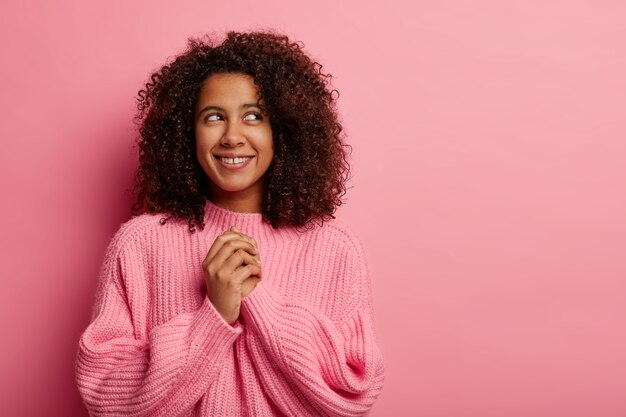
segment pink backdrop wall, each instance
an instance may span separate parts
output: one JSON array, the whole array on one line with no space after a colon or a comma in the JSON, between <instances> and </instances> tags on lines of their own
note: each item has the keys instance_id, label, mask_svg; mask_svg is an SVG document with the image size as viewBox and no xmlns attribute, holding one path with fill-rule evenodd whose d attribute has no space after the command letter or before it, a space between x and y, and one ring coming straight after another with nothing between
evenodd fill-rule
<instances>
[{"instance_id":1,"label":"pink backdrop wall","mask_svg":"<svg viewBox=\"0 0 626 417\"><path fill-rule=\"evenodd\" d=\"M353 146L353 178L346 203L337 213L363 240L374 280L378 335L387 363L386 386L371 416L626 417L626 66L626 3L617 1L389 1L373 4L355 1L281 2L238 1L233 9L224 2L171 2L135 1L79 2L3 1L0 12L1 55L0 80L2 216L0 318L2 324L0 414L7 416L86 416L72 376L77 339L88 322L98 270L108 239L129 216L131 176L136 165L133 147L134 96L150 72L185 47L186 37L204 32L273 27L304 42L306 50L332 72L349 141Z\"/></svg>"}]
</instances>

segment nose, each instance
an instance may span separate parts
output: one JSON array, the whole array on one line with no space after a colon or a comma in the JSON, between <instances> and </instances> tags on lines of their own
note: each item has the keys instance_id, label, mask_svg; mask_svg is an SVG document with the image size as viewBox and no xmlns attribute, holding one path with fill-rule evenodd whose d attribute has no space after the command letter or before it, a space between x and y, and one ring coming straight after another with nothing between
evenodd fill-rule
<instances>
[{"instance_id":1,"label":"nose","mask_svg":"<svg viewBox=\"0 0 626 417\"><path fill-rule=\"evenodd\" d=\"M244 142L244 136L241 130L241 126L235 121L229 121L226 126L226 130L223 135L221 140L221 144L225 146L235 146L239 144Z\"/></svg>"}]
</instances>

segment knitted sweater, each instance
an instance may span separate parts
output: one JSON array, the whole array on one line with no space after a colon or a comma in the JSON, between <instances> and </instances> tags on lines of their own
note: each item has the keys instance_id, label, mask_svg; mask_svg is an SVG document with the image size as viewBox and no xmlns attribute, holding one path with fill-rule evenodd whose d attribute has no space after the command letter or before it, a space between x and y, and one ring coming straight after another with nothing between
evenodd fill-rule
<instances>
[{"instance_id":1,"label":"knitted sweater","mask_svg":"<svg viewBox=\"0 0 626 417\"><path fill-rule=\"evenodd\" d=\"M190 234L186 220L171 219L162 226L158 221L164 215L142 214L124 222L109 243L100 273L91 322L80 338L75 369L78 388L84 402L92 416L365 416L381 392L384 381L384 361L375 339L371 284L363 249L357 237L334 218L303 232L291 227L275 229L263 222L261 213L239 213L222 208L207 200L205 210L205 228ZM252 292L242 299L239 318L232 326L224 320L207 296L202 262L216 237L233 225L257 241L262 263L262 278Z\"/></svg>"}]
</instances>

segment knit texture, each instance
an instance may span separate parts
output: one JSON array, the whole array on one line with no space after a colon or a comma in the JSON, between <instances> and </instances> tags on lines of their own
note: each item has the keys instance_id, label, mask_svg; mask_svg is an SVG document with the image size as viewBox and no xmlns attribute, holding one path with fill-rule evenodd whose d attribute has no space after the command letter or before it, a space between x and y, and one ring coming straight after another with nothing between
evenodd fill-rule
<instances>
[{"instance_id":1,"label":"knit texture","mask_svg":"<svg viewBox=\"0 0 626 417\"><path fill-rule=\"evenodd\" d=\"M384 386L384 361L375 338L371 279L361 243L351 231L334 219L303 232L291 227L275 229L263 222L261 213L239 213L222 208L207 200L205 210L206 228L190 234L186 220L171 219L164 225L158 224L163 215L145 214L134 217L121 226L109 243L100 272L91 322L80 338L76 363L77 386L91 416L366 416ZM242 299L239 319L231 325L224 320L207 296L202 262L216 238L233 225L257 241L262 263L262 278L252 292Z\"/></svg>"}]
</instances>

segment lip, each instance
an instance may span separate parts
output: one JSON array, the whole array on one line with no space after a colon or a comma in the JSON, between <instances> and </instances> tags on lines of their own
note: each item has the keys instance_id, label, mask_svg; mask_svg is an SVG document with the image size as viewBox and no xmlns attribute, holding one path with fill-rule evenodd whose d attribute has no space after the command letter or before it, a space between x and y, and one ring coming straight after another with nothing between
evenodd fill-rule
<instances>
[{"instance_id":1,"label":"lip","mask_svg":"<svg viewBox=\"0 0 626 417\"><path fill-rule=\"evenodd\" d=\"M238 164L227 164L223 162L222 161L217 155L213 155L218 165L219 166L224 169L229 170L238 170L243 168L247 166L254 158L254 156L250 157L245 162ZM241 157L247 157L245 156L238 156ZM227 156L223 155L223 156L228 157L230 156Z\"/></svg>"},{"instance_id":2,"label":"lip","mask_svg":"<svg viewBox=\"0 0 626 417\"><path fill-rule=\"evenodd\" d=\"M254 155L237 154L233 153L226 152L226 153L213 154L214 156L219 157L235 158L240 157L254 157Z\"/></svg>"}]
</instances>

